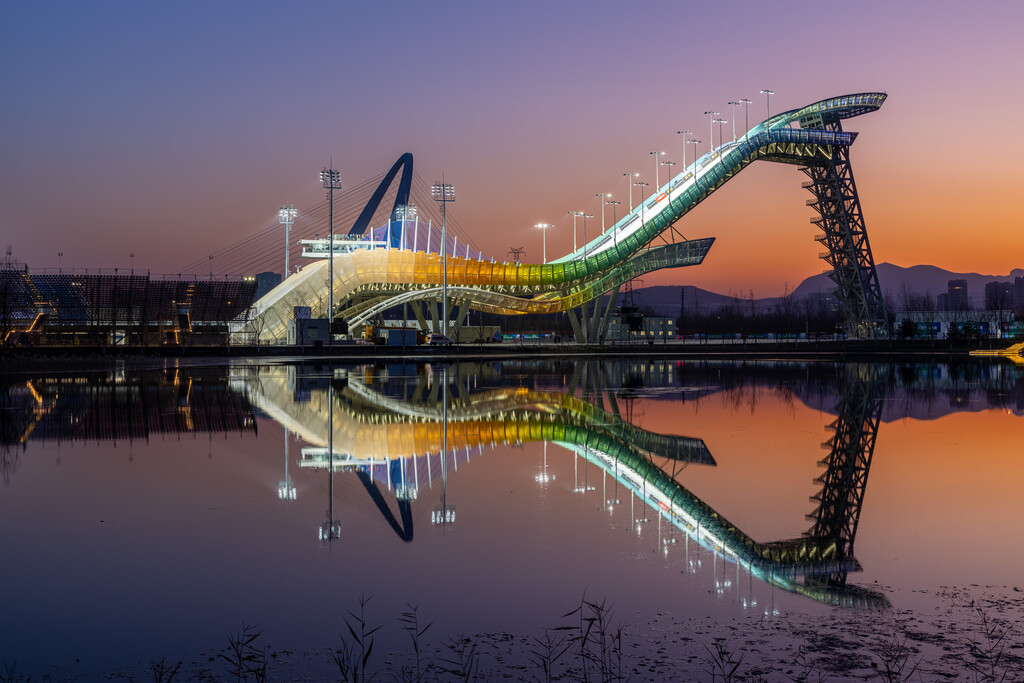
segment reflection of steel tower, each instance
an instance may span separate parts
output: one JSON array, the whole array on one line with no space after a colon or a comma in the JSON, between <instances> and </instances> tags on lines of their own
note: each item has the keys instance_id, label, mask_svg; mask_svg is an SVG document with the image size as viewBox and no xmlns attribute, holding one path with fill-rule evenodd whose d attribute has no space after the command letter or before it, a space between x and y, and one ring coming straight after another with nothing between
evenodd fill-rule
<instances>
[{"instance_id":1,"label":"reflection of steel tower","mask_svg":"<svg viewBox=\"0 0 1024 683\"><path fill-rule=\"evenodd\" d=\"M837 407L838 416L828 427L835 434L824 445L830 449L828 456L821 461L827 470L816 480L821 483L822 489L814 498L819 504L815 512L807 517L815 522L805 536L828 539L836 544L836 552L840 558L853 556L853 548L881 414L883 393L877 369L872 366L854 367L850 371L868 373L868 377L855 377L850 380ZM831 583L845 584L846 572L819 577Z\"/></svg>"}]
</instances>

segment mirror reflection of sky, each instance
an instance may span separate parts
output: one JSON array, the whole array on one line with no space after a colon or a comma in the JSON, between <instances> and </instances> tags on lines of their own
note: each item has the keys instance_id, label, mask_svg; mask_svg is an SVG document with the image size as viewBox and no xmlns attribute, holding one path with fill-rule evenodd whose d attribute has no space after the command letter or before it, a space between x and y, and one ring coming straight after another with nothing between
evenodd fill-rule
<instances>
[{"instance_id":1,"label":"mirror reflection of sky","mask_svg":"<svg viewBox=\"0 0 1024 683\"><path fill-rule=\"evenodd\" d=\"M4 390L2 516L6 561L0 569L4 590L1 657L28 671L57 660L105 669L116 663L178 657L219 646L224 634L244 621L261 625L275 647L326 647L336 641L344 614L366 593L383 622L416 603L442 633L535 632L554 623L583 596L608 599L625 620L663 612L731 619L754 611L769 616L847 608L914 607L912 590L943 585L1013 585L1024 569L1024 550L1005 542L1024 509L1017 490L1024 375L1013 366L660 363L505 363L451 365L178 367L8 379ZM405 646L397 627L381 645Z\"/></svg>"}]
</instances>

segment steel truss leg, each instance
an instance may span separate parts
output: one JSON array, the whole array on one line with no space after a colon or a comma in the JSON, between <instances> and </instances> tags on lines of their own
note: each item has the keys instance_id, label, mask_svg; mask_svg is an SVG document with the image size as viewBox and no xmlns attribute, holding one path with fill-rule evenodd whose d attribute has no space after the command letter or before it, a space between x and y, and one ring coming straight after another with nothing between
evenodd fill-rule
<instances>
[{"instance_id":1,"label":"steel truss leg","mask_svg":"<svg viewBox=\"0 0 1024 683\"><path fill-rule=\"evenodd\" d=\"M834 292L846 320L847 332L850 336L861 338L878 338L885 335L885 315L881 291L849 158L849 147L835 145L833 158L800 168L811 180L803 184L816 198L808 203L820 214L811 221L820 227L824 234L815 237L829 249L819 255L834 268L829 275L836 285ZM837 122L825 125L832 130L841 131L841 125Z\"/></svg>"}]
</instances>

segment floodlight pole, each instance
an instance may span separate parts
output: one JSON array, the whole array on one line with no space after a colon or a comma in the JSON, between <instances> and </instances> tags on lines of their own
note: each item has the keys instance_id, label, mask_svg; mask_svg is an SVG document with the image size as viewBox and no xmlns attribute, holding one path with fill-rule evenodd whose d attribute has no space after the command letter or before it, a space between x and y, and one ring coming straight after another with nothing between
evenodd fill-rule
<instances>
[{"instance_id":1,"label":"floodlight pole","mask_svg":"<svg viewBox=\"0 0 1024 683\"><path fill-rule=\"evenodd\" d=\"M289 234L297 212L294 206L282 206L279 211L279 222L285 226L286 243L285 256L285 270L284 279L288 279L290 267L289 253L290 241Z\"/></svg>"},{"instance_id":2,"label":"floodlight pole","mask_svg":"<svg viewBox=\"0 0 1024 683\"><path fill-rule=\"evenodd\" d=\"M448 302L447 279L447 250L446 227L446 204L456 200L453 185L444 183L442 178L442 182L436 183L432 186L432 194L435 201L441 204L442 210L442 233L441 237L442 243L443 297L443 314L444 335L448 333Z\"/></svg>"},{"instance_id":3,"label":"floodlight pole","mask_svg":"<svg viewBox=\"0 0 1024 683\"><path fill-rule=\"evenodd\" d=\"M329 265L328 286L328 347L332 346L333 335L331 331L334 311L333 306L334 301L333 292L334 285L333 272L333 239L334 235L333 226L333 195L335 189L341 189L340 172L332 168L321 170L320 177L324 187L328 190L329 206L329 248L328 261Z\"/></svg>"}]
</instances>

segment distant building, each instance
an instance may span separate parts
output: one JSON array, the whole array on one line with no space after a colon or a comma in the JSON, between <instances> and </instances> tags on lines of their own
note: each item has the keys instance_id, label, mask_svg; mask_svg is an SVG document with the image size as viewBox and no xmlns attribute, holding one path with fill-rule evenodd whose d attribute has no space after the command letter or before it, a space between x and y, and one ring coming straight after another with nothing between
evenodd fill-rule
<instances>
[{"instance_id":1,"label":"distant building","mask_svg":"<svg viewBox=\"0 0 1024 683\"><path fill-rule=\"evenodd\" d=\"M282 282L282 276L274 272L262 272L255 276L257 288L256 289L255 300L257 301Z\"/></svg>"},{"instance_id":2,"label":"distant building","mask_svg":"<svg viewBox=\"0 0 1024 683\"><path fill-rule=\"evenodd\" d=\"M1012 310L1014 306L1015 295L1014 288L1014 283L1006 282L993 281L986 284L985 289L985 310Z\"/></svg>"},{"instance_id":3,"label":"distant building","mask_svg":"<svg viewBox=\"0 0 1024 683\"><path fill-rule=\"evenodd\" d=\"M631 315L627 312L620 309L620 314L613 316L610 320L606 340L641 342L657 342L661 343L676 337L675 319L667 316L643 315Z\"/></svg>"},{"instance_id":4,"label":"distant building","mask_svg":"<svg viewBox=\"0 0 1024 683\"><path fill-rule=\"evenodd\" d=\"M938 300L940 310L958 311L970 310L967 280L961 279L948 280L946 295L939 295Z\"/></svg>"},{"instance_id":5,"label":"distant building","mask_svg":"<svg viewBox=\"0 0 1024 683\"><path fill-rule=\"evenodd\" d=\"M934 312L920 311L908 311L901 315L917 325L916 336L923 338L934 338L943 339L948 337L955 328L960 334L975 334L983 337L998 338L1006 338L1013 335L1013 314L1010 310L966 311L939 310Z\"/></svg>"},{"instance_id":6,"label":"distant building","mask_svg":"<svg viewBox=\"0 0 1024 683\"><path fill-rule=\"evenodd\" d=\"M291 345L303 345L308 344L315 345L322 344L328 340L329 334L329 327L327 318L293 318L287 322L287 343Z\"/></svg>"},{"instance_id":7,"label":"distant building","mask_svg":"<svg viewBox=\"0 0 1024 683\"><path fill-rule=\"evenodd\" d=\"M1024 277L1016 277L1014 281L1014 301L1015 309L1020 313L1024 314Z\"/></svg>"}]
</instances>

